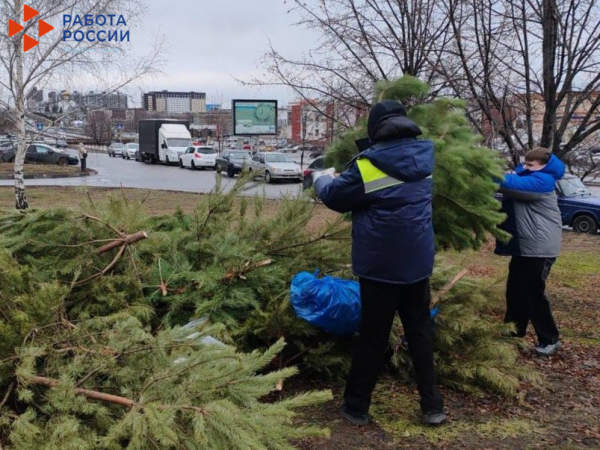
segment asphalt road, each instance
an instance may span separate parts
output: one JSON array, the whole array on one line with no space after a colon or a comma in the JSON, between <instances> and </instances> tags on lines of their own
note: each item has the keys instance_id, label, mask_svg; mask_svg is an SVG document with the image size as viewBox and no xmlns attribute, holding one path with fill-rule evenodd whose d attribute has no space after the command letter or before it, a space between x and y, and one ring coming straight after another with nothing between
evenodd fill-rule
<instances>
[{"instance_id":1,"label":"asphalt road","mask_svg":"<svg viewBox=\"0 0 600 450\"><path fill-rule=\"evenodd\" d=\"M98 171L98 175L76 178L26 180L26 186L79 186L102 187L118 187L208 193L214 188L216 182L214 170L199 170L181 169L177 166L153 165L120 158L110 158L105 154L91 153L88 157L87 166ZM269 198L277 199L287 195L297 195L301 190L301 183L281 182L274 184L267 184L259 178L253 187L246 191L246 195L264 194ZM222 174L223 185L225 189L230 189L236 181ZM14 181L8 180L0 180L0 186L12 186ZM589 186L596 196L600 196L600 186ZM296 162L300 162L300 154L288 155ZM305 168L313 161L306 156L304 166ZM77 155L77 151L69 150L70 154Z\"/></svg>"},{"instance_id":2,"label":"asphalt road","mask_svg":"<svg viewBox=\"0 0 600 450\"><path fill-rule=\"evenodd\" d=\"M120 158L111 158L104 154L90 153L86 162L88 167L98 171L97 175L78 178L25 180L26 186L75 186L136 188L206 193L210 192L215 186L216 180L214 170L198 170L182 169L177 166L153 165ZM255 186L245 192L246 196L264 192L268 198L281 198L285 195L297 195L301 190L301 183L293 182L280 182L272 184L267 184L258 178ZM222 178L224 188L229 189L234 185L235 179L228 178L224 172ZM290 158L300 163L300 154L291 154ZM13 181L0 181L0 186L12 185ZM306 157L304 167L313 161ZM72 149L68 153L77 154Z\"/></svg>"}]
</instances>

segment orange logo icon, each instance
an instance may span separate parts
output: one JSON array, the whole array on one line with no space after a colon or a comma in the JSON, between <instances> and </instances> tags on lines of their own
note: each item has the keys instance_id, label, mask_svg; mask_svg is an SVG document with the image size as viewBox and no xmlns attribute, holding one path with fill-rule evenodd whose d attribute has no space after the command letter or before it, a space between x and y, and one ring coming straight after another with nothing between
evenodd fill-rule
<instances>
[{"instance_id":1,"label":"orange logo icon","mask_svg":"<svg viewBox=\"0 0 600 450\"><path fill-rule=\"evenodd\" d=\"M41 19L38 19L38 38L46 34L55 28ZM24 30L24 26L10 19L9 20L9 38L19 33ZM26 52L40 43L38 41L26 34L24 36L24 51ZM24 5L24 21L27 22L39 14L39 12L27 5Z\"/></svg>"}]
</instances>

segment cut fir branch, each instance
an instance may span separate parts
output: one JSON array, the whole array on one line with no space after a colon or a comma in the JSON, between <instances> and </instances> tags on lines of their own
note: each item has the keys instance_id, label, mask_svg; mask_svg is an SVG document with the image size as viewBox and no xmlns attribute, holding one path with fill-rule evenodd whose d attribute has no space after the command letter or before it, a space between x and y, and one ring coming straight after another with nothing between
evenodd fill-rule
<instances>
[{"instance_id":1,"label":"cut fir branch","mask_svg":"<svg viewBox=\"0 0 600 450\"><path fill-rule=\"evenodd\" d=\"M190 331L177 328L163 331L154 336L146 336L149 345L139 347L133 338L142 330L138 321L127 319L111 325L96 343L96 348L103 348L114 339L124 344L117 366L110 363L116 356L96 352L88 359L76 354L55 359L50 355L41 355L33 348L23 350L18 372L20 407L40 412L34 416L27 412L16 415L10 426L10 432L4 434L6 424L0 423L1 436L9 436L16 450L39 448L44 437L60 432L63 419L77 425L79 439L88 444L97 443L98 439L110 444L108 448L119 448L123 440L131 443L130 448L142 450L153 441L162 442L161 449L194 448L257 450L269 447L282 450L295 448L288 442L306 437L327 435L326 430L300 427L292 421L298 408L318 404L332 398L328 392L314 392L272 403L262 403L260 399L276 389L278 381L298 373L293 368L267 373L264 369L283 347L283 340L264 352L240 353L229 347L204 344L194 339L177 342ZM35 374L36 358L45 358L46 376ZM101 325L93 319L79 324L84 333ZM145 432L140 435L138 427L132 426L132 421L143 421ZM76 373L86 373L77 383L69 382ZM203 433L197 434L197 420L204 422ZM169 439L165 440L165 426L171 431ZM238 439L237 432L243 432L244 439ZM210 329L199 331L204 337ZM65 438L76 438L62 432Z\"/></svg>"}]
</instances>

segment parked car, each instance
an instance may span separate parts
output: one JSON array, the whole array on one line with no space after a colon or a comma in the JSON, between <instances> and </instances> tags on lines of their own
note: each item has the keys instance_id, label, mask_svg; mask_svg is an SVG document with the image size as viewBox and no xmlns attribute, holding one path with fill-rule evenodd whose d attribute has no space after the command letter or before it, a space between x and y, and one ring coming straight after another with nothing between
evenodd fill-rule
<instances>
[{"instance_id":1,"label":"parked car","mask_svg":"<svg viewBox=\"0 0 600 450\"><path fill-rule=\"evenodd\" d=\"M68 144L67 144L66 140L62 139L57 139L56 142L56 147L59 148L68 148Z\"/></svg>"},{"instance_id":2,"label":"parked car","mask_svg":"<svg viewBox=\"0 0 600 450\"><path fill-rule=\"evenodd\" d=\"M313 183L312 174L315 171L325 170L325 161L323 156L316 158L303 172L303 187L302 185L303 190L307 190L313 187Z\"/></svg>"},{"instance_id":3,"label":"parked car","mask_svg":"<svg viewBox=\"0 0 600 450\"><path fill-rule=\"evenodd\" d=\"M206 146L191 146L180 158L180 167L182 168L187 167L192 169L192 170L208 168L216 170L216 162L217 152L214 148Z\"/></svg>"},{"instance_id":4,"label":"parked car","mask_svg":"<svg viewBox=\"0 0 600 450\"><path fill-rule=\"evenodd\" d=\"M314 146L309 149L310 154L310 158L317 158L324 155L324 148Z\"/></svg>"},{"instance_id":5,"label":"parked car","mask_svg":"<svg viewBox=\"0 0 600 450\"><path fill-rule=\"evenodd\" d=\"M108 152L108 156L110 157L123 156L123 151L124 153L125 148L124 144L116 142L113 142L109 147Z\"/></svg>"},{"instance_id":6,"label":"parked car","mask_svg":"<svg viewBox=\"0 0 600 450\"><path fill-rule=\"evenodd\" d=\"M10 162L9 161L9 160L13 155L14 157L14 149L13 145L9 142L3 142L1 143L0 144L0 163Z\"/></svg>"},{"instance_id":7,"label":"parked car","mask_svg":"<svg viewBox=\"0 0 600 450\"><path fill-rule=\"evenodd\" d=\"M250 165L249 170L256 176L264 176L266 182L271 183L277 180L291 179L301 183L302 175L300 166L289 158L289 156L283 153L271 153L259 152L254 156Z\"/></svg>"},{"instance_id":8,"label":"parked car","mask_svg":"<svg viewBox=\"0 0 600 450\"><path fill-rule=\"evenodd\" d=\"M572 175L567 175L557 183L557 188L558 202L564 226L572 227L575 232L584 233L596 234L600 226L600 197L594 196L592 192L582 183L580 179Z\"/></svg>"},{"instance_id":9,"label":"parked car","mask_svg":"<svg viewBox=\"0 0 600 450\"><path fill-rule=\"evenodd\" d=\"M139 144L137 143L129 143L125 145L125 148L123 152L122 150L122 156L124 160L125 158L129 160L133 158L136 159L136 155L139 151Z\"/></svg>"},{"instance_id":10,"label":"parked car","mask_svg":"<svg viewBox=\"0 0 600 450\"><path fill-rule=\"evenodd\" d=\"M235 150L225 150L220 156L216 158L216 169L218 173L225 171L229 177L233 177L242 171L245 165L249 164L251 160L251 153L247 151Z\"/></svg>"},{"instance_id":11,"label":"parked car","mask_svg":"<svg viewBox=\"0 0 600 450\"><path fill-rule=\"evenodd\" d=\"M66 153L66 152L53 148L46 144L38 143L32 143L27 149L25 157L25 163L30 164L55 164L64 166L69 165L76 165L79 163L79 159ZM2 153L2 158L4 162L14 162L15 156L15 151L13 147L7 151Z\"/></svg>"}]
</instances>

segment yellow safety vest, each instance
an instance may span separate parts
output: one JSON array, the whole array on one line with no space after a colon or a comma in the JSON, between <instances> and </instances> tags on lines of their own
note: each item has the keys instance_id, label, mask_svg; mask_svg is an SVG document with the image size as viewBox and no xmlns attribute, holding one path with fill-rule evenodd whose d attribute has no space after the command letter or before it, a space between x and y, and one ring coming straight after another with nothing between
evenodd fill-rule
<instances>
[{"instance_id":1,"label":"yellow safety vest","mask_svg":"<svg viewBox=\"0 0 600 450\"><path fill-rule=\"evenodd\" d=\"M366 158L362 158L356 160L364 185L366 194L387 188L403 184L404 182L388 175L376 167Z\"/></svg>"}]
</instances>

